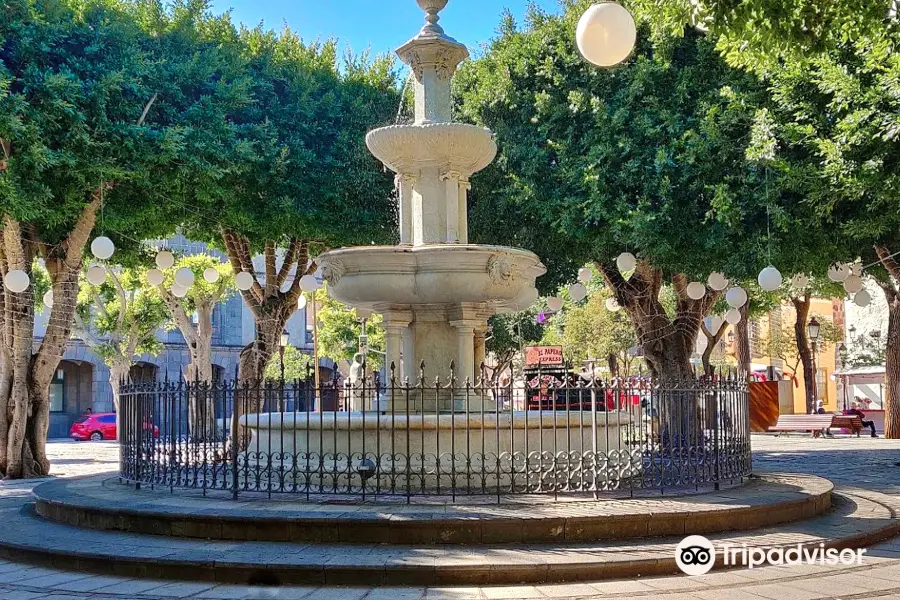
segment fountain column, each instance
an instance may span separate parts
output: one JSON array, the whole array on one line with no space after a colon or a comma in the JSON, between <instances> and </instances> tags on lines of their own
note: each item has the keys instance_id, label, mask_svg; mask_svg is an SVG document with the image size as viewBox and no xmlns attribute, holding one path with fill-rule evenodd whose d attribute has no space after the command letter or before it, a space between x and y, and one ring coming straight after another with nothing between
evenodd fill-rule
<instances>
[{"instance_id":1,"label":"fountain column","mask_svg":"<svg viewBox=\"0 0 900 600\"><path fill-rule=\"evenodd\" d=\"M457 383L478 380L477 366L484 358L483 342L488 320L494 314L522 310L538 297L533 281L546 270L534 253L514 248L469 244L467 202L471 176L489 165L498 150L492 134L487 128L452 121L451 80L459 64L469 55L465 46L447 35L438 24L439 12L448 0L416 0L426 14L426 25L397 51L400 60L410 67L415 94L414 123L388 125L369 132L365 140L370 151L395 173L399 208L400 244L396 246L375 246L335 249L316 257L333 298L352 306L366 308L386 316L388 364L402 365L400 372L414 386L425 385L406 394L401 407L396 399L396 410L430 413L453 411L460 406L446 389L449 365L454 362ZM441 380L441 389L433 387L436 380Z\"/></svg>"},{"instance_id":2,"label":"fountain column","mask_svg":"<svg viewBox=\"0 0 900 600\"><path fill-rule=\"evenodd\" d=\"M474 374L475 354L474 337L475 329L480 324L477 320L461 319L463 320L450 321L450 325L455 328L457 336L458 354L458 361L456 361L456 368L457 386L464 389L467 379L473 386L475 381Z\"/></svg>"},{"instance_id":3,"label":"fountain column","mask_svg":"<svg viewBox=\"0 0 900 600\"><path fill-rule=\"evenodd\" d=\"M486 328L479 326L474 333L474 366L476 378L480 378L482 374L481 371L481 366L485 360Z\"/></svg>"}]
</instances>

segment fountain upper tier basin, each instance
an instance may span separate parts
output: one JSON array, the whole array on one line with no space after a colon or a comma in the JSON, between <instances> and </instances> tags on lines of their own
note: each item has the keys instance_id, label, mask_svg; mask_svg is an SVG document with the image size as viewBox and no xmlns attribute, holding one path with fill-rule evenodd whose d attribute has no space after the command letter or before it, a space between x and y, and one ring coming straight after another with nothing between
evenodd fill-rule
<instances>
[{"instance_id":1,"label":"fountain upper tier basin","mask_svg":"<svg viewBox=\"0 0 900 600\"><path fill-rule=\"evenodd\" d=\"M423 168L436 167L447 169L470 175L481 170L491 163L498 151L490 129L466 124L445 122L410 125L397 125L380 128L369 132L366 137L366 143L371 153L396 173L413 173Z\"/></svg>"},{"instance_id":2,"label":"fountain upper tier basin","mask_svg":"<svg viewBox=\"0 0 900 600\"><path fill-rule=\"evenodd\" d=\"M408 305L480 303L492 304L495 313L520 310L534 302L534 280L547 271L538 256L526 250L495 246L454 244L430 244L419 246L375 246L344 248L327 252L317 258L329 287L329 294L339 301L352 306L377 310L392 305Z\"/></svg>"}]
</instances>

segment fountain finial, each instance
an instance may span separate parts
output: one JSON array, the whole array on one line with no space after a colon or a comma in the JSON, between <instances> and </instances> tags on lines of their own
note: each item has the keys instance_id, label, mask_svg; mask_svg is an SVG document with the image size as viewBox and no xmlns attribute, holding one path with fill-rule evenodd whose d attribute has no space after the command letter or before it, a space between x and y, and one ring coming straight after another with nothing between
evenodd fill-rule
<instances>
[{"instance_id":1,"label":"fountain finial","mask_svg":"<svg viewBox=\"0 0 900 600\"><path fill-rule=\"evenodd\" d=\"M417 0L418 5L426 14L425 21L427 22L420 32L421 35L440 36L444 34L444 30L438 23L440 18L438 14L447 4L448 0Z\"/></svg>"}]
</instances>

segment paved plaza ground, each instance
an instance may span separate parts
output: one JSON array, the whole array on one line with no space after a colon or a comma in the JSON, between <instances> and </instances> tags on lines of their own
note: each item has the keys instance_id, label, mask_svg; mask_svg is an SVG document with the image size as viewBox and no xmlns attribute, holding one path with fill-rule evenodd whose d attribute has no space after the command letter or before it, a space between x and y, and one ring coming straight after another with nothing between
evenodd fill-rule
<instances>
[{"instance_id":1,"label":"paved plaza ground","mask_svg":"<svg viewBox=\"0 0 900 600\"><path fill-rule=\"evenodd\" d=\"M399 588L295 587L269 588L124 578L58 570L0 561L0 599L33 600L126 600L159 600L177 598L208 599L348 600L589 598L594 599L657 598L668 600L782 600L865 599L900 600L900 538L870 548L862 565L841 567L820 566L776 567L722 571L698 577L641 578L634 580L535 586L464 588ZM839 485L866 489L900 497L900 441L865 438L812 439L808 437L788 437L753 436L755 470L811 473L825 477ZM53 474L62 477L96 474L117 469L117 447L109 442L51 442L49 447L53 463ZM0 483L0 508L10 511L25 502L37 481Z\"/></svg>"}]
</instances>

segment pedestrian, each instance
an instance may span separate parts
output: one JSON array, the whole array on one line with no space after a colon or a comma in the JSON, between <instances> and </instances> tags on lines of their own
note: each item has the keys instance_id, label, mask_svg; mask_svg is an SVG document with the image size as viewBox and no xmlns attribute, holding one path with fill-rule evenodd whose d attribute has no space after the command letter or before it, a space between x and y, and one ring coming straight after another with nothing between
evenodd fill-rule
<instances>
[{"instance_id":1,"label":"pedestrian","mask_svg":"<svg viewBox=\"0 0 900 600\"><path fill-rule=\"evenodd\" d=\"M854 415L859 417L861 421L863 427L869 427L871 431L871 437L876 438L878 437L876 433L874 421L865 419L865 415L859 408L859 404L853 401L851 409L847 410L846 415Z\"/></svg>"}]
</instances>

